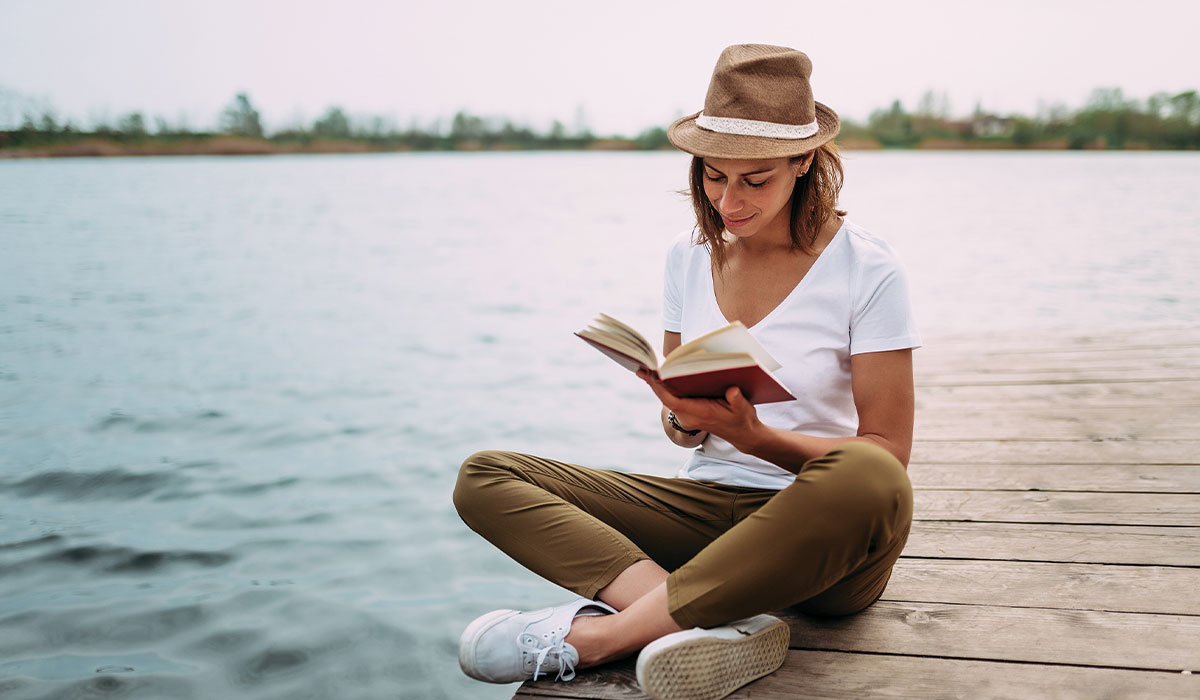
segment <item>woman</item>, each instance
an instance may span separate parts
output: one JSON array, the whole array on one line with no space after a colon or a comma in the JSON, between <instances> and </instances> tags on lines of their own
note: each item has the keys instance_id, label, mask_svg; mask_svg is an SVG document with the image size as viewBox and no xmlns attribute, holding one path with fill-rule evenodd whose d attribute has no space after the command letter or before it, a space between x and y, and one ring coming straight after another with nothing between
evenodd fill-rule
<instances>
[{"instance_id":1,"label":"woman","mask_svg":"<svg viewBox=\"0 0 1200 700\"><path fill-rule=\"evenodd\" d=\"M812 99L808 57L780 46L745 45L726 48L716 65L702 113L678 120L668 130L672 144L694 155L690 183L698 230L676 240L668 255L664 296L664 352L732 321L741 321L783 366L776 375L798 399L754 407L732 386L723 400L675 398L646 373L641 375L661 401L664 432L677 445L697 448L676 479L590 469L527 455L483 451L465 460L455 492L455 504L466 523L526 567L582 596L572 603L533 612L496 611L471 622L460 641L460 665L472 678L505 683L548 675L569 681L575 670L637 653L639 683L654 698L718 698L780 666L787 652L788 627L766 612L790 606L808 614L841 615L860 611L879 597L905 542L911 520L911 489L905 472L911 446L914 408L911 350L919 345L903 276L888 245L844 219L836 207L843 169L831 142L840 127L836 113Z\"/></svg>"}]
</instances>

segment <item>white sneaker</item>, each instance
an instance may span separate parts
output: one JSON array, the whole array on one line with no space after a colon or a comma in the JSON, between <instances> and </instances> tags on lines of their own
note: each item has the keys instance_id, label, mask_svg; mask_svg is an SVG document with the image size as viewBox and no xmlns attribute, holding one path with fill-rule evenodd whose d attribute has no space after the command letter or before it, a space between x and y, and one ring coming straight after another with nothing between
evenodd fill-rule
<instances>
[{"instance_id":1,"label":"white sneaker","mask_svg":"<svg viewBox=\"0 0 1200 700\"><path fill-rule=\"evenodd\" d=\"M640 652L636 666L637 679L643 690L652 700L716 700L724 697L747 683L769 674L781 666L786 657L791 631L785 622L769 615L759 615L724 626L708 629L696 628L667 635L649 644Z\"/></svg>"},{"instance_id":2,"label":"white sneaker","mask_svg":"<svg viewBox=\"0 0 1200 700\"><path fill-rule=\"evenodd\" d=\"M542 674L556 673L556 680L570 681L575 675L574 669L579 661L578 651L564 640L575 617L616 613L615 609L601 602L581 598L568 604L529 612L510 610L497 610L479 617L467 626L460 639L459 652L460 667L466 675L485 682L504 683L537 679Z\"/></svg>"}]
</instances>

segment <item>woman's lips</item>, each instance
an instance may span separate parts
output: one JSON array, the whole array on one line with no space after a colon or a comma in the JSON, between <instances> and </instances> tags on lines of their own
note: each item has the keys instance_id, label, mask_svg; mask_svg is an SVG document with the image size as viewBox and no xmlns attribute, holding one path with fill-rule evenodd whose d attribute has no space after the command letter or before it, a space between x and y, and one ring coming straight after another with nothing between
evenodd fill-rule
<instances>
[{"instance_id":1,"label":"woman's lips","mask_svg":"<svg viewBox=\"0 0 1200 700\"><path fill-rule=\"evenodd\" d=\"M754 215L739 219L730 218L722 215L723 222L728 227L735 228L743 226L749 222L753 217Z\"/></svg>"}]
</instances>

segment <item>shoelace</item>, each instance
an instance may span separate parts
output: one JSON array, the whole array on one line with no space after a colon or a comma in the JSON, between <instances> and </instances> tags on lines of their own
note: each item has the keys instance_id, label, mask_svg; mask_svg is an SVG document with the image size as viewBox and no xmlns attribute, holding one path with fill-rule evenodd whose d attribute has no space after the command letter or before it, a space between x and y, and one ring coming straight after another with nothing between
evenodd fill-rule
<instances>
[{"instance_id":1,"label":"shoelace","mask_svg":"<svg viewBox=\"0 0 1200 700\"><path fill-rule=\"evenodd\" d=\"M540 648L535 644L526 644L522 638L524 634L518 637L518 644L522 646L526 652L537 652L534 668L533 681L538 680L543 665L555 658L558 662L558 671L556 681L570 681L575 677L574 664L571 658L567 655L565 647L565 636L558 630L551 633L550 643Z\"/></svg>"}]
</instances>

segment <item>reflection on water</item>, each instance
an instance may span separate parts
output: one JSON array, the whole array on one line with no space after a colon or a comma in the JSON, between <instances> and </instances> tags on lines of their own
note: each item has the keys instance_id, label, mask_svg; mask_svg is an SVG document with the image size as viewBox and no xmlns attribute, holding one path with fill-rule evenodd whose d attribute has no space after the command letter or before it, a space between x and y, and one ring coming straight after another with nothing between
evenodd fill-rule
<instances>
[{"instance_id":1,"label":"reflection on water","mask_svg":"<svg viewBox=\"0 0 1200 700\"><path fill-rule=\"evenodd\" d=\"M456 670L455 643L462 625L488 608L552 604L563 593L525 573L468 531L453 513L448 496L459 460L477 449L499 447L544 453L590 464L669 474L684 455L659 437L653 397L570 335L601 310L653 333L657 325L662 255L671 236L687 227L689 206L674 192L684 184L687 158L676 154L435 154L211 159L202 158L0 162L0 538L0 697L258 698L317 697L502 698L513 690L470 682ZM850 153L844 202L854 219L891 241L906 262L925 335L981 329L1199 320L1200 249L1190 239L1200 227L1200 159L1190 154Z\"/></svg>"}]
</instances>

